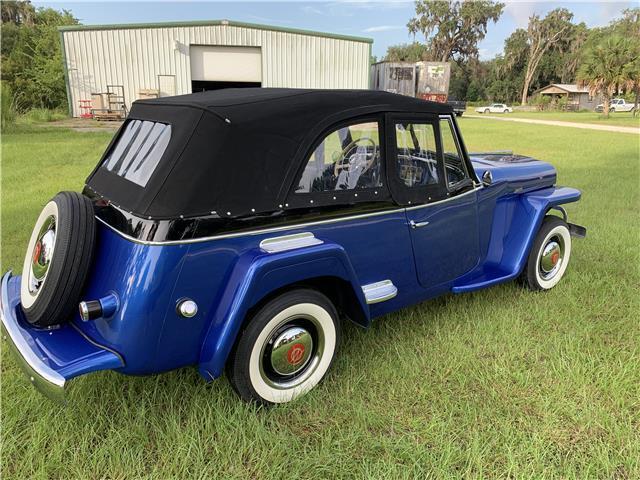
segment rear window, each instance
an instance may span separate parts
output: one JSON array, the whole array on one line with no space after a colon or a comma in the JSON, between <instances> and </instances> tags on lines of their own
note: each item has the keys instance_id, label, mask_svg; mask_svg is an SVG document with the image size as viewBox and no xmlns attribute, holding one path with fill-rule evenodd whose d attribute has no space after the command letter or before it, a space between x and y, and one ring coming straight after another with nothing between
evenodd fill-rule
<instances>
[{"instance_id":1,"label":"rear window","mask_svg":"<svg viewBox=\"0 0 640 480\"><path fill-rule=\"evenodd\" d=\"M144 187L155 170L169 142L171 135L171 126L160 122L136 120L129 120L117 141L113 146L105 159L102 167L138 185Z\"/></svg>"}]
</instances>

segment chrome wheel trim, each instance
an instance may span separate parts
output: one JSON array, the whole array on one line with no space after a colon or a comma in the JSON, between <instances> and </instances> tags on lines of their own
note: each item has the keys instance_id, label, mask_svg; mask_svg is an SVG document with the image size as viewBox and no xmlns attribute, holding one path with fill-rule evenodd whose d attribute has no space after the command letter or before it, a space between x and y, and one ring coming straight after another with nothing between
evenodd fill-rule
<instances>
[{"instance_id":1,"label":"chrome wheel trim","mask_svg":"<svg viewBox=\"0 0 640 480\"><path fill-rule=\"evenodd\" d=\"M319 305L312 303L300 303L286 308L273 317L263 329L254 343L249 360L249 379L254 390L261 398L273 403L283 403L293 400L313 388L325 375L331 363L336 346L337 336L336 327L330 313ZM300 369L288 379L284 378L280 381L276 381L266 374L264 356L268 342L279 335L278 331L286 331L288 323L301 319L311 322L317 329L318 335L313 347L313 353L307 362L304 368Z\"/></svg>"},{"instance_id":2,"label":"chrome wheel trim","mask_svg":"<svg viewBox=\"0 0 640 480\"><path fill-rule=\"evenodd\" d=\"M303 370L311 360L314 346L313 337L312 333L306 329L298 326L287 326L285 331L281 333L274 339L269 341L270 353L268 358L269 366L275 373L284 377L290 377L295 375Z\"/></svg>"},{"instance_id":3,"label":"chrome wheel trim","mask_svg":"<svg viewBox=\"0 0 640 480\"><path fill-rule=\"evenodd\" d=\"M21 284L21 303L24 308L30 308L36 301L46 281L50 268L57 241L57 234L59 218L58 205L51 200L42 210L34 226L26 252L23 264Z\"/></svg>"},{"instance_id":4,"label":"chrome wheel trim","mask_svg":"<svg viewBox=\"0 0 640 480\"><path fill-rule=\"evenodd\" d=\"M556 235L547 242L542 249L538 265L541 277L546 280L553 278L559 271L563 262L564 246L564 242L561 236Z\"/></svg>"},{"instance_id":5,"label":"chrome wheel trim","mask_svg":"<svg viewBox=\"0 0 640 480\"><path fill-rule=\"evenodd\" d=\"M46 278L53 254L56 238L56 231L57 221L55 216L49 215L43 224L37 236L37 240L31 253L31 265L28 273L29 277L29 282L28 286L30 294L37 295Z\"/></svg>"},{"instance_id":6,"label":"chrome wheel trim","mask_svg":"<svg viewBox=\"0 0 640 480\"><path fill-rule=\"evenodd\" d=\"M566 225L558 225L548 232L543 241L537 255L536 269L535 273L537 282L542 289L546 290L555 286L562 278L567 268L571 252L571 240L570 233ZM542 258L546 248L552 241L562 245L562 252L558 259L555 266L549 272L545 272L542 267Z\"/></svg>"},{"instance_id":7,"label":"chrome wheel trim","mask_svg":"<svg viewBox=\"0 0 640 480\"><path fill-rule=\"evenodd\" d=\"M261 361L259 366L261 378L265 383L273 388L282 390L290 389L302 384L311 377L320 363L325 347L325 337L322 326L314 316L306 314L299 314L284 319L271 329L267 342L263 344L260 353ZM291 350L298 345L302 346L303 356L301 361L291 363L289 371L285 367L288 361L277 361L274 366L274 359L281 360L289 354ZM304 338L304 342L296 343L290 346L283 344L276 345L276 341L280 341L289 334L295 335L299 334ZM306 329L298 325L308 325Z\"/></svg>"}]
</instances>

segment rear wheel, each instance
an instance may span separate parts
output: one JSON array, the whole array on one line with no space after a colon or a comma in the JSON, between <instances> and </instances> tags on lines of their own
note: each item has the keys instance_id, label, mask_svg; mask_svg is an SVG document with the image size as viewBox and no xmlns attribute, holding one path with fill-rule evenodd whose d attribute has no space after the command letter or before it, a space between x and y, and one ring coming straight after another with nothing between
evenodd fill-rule
<instances>
[{"instance_id":1,"label":"rear wheel","mask_svg":"<svg viewBox=\"0 0 640 480\"><path fill-rule=\"evenodd\" d=\"M490 113L490 110L489 109L485 109L484 112L486 114Z\"/></svg>"},{"instance_id":2,"label":"rear wheel","mask_svg":"<svg viewBox=\"0 0 640 480\"><path fill-rule=\"evenodd\" d=\"M528 258L527 264L522 274L522 279L531 290L549 290L559 283L565 272L569 262L571 251L571 238L568 226L562 219L554 216L547 216L544 221L537 235Z\"/></svg>"},{"instance_id":3,"label":"rear wheel","mask_svg":"<svg viewBox=\"0 0 640 480\"><path fill-rule=\"evenodd\" d=\"M92 257L95 240L95 222L92 203L88 198L75 192L61 192L45 205L37 220L30 239L23 265L21 284L21 304L27 321L35 326L46 327L66 322L76 310L81 292L87 277Z\"/></svg>"},{"instance_id":4,"label":"rear wheel","mask_svg":"<svg viewBox=\"0 0 640 480\"><path fill-rule=\"evenodd\" d=\"M339 342L340 331L339 318L335 308L328 298L314 290L301 289L288 292L270 301L250 318L245 329L241 333L227 365L227 373L234 389L245 400L267 405L292 401L315 387L325 376L335 356Z\"/></svg>"}]
</instances>

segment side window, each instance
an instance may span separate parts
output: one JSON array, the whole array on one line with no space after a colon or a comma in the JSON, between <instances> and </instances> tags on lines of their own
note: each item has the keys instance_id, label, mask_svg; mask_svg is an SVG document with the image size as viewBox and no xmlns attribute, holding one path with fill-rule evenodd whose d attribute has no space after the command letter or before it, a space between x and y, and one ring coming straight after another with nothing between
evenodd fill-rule
<instances>
[{"instance_id":1,"label":"side window","mask_svg":"<svg viewBox=\"0 0 640 480\"><path fill-rule=\"evenodd\" d=\"M449 119L444 118L440 120L440 126L443 154L448 188L455 187L455 185L464 180L470 178L454 133L453 126Z\"/></svg>"},{"instance_id":2,"label":"side window","mask_svg":"<svg viewBox=\"0 0 640 480\"><path fill-rule=\"evenodd\" d=\"M367 122L345 126L329 133L317 147L311 155L296 189L296 193L305 193L362 189L373 188L381 186L381 153L378 122Z\"/></svg>"},{"instance_id":3,"label":"side window","mask_svg":"<svg viewBox=\"0 0 640 480\"><path fill-rule=\"evenodd\" d=\"M396 137L397 166L396 170L398 178L408 187L413 187L437 184L439 180L438 176L435 132L433 124L427 123L396 123L395 127Z\"/></svg>"}]
</instances>

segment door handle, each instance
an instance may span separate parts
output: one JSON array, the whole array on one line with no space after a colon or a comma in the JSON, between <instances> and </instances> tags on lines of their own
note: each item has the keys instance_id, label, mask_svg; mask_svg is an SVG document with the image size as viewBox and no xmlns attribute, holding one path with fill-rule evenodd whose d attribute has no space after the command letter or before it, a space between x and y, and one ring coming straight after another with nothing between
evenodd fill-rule
<instances>
[{"instance_id":1,"label":"door handle","mask_svg":"<svg viewBox=\"0 0 640 480\"><path fill-rule=\"evenodd\" d=\"M420 222L415 222L414 220L410 220L409 224L412 229L415 229L423 227L428 225L429 223L428 221Z\"/></svg>"}]
</instances>

